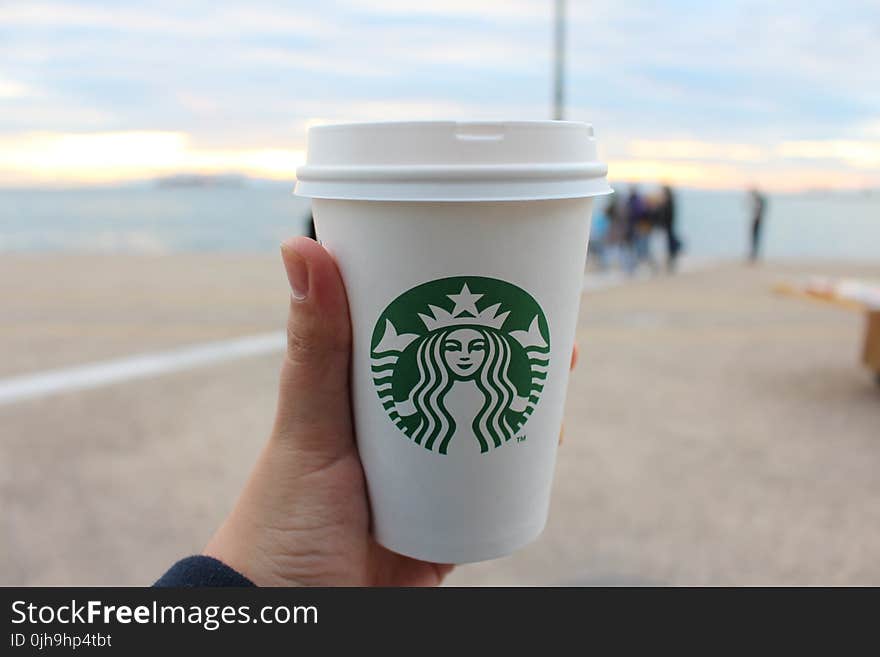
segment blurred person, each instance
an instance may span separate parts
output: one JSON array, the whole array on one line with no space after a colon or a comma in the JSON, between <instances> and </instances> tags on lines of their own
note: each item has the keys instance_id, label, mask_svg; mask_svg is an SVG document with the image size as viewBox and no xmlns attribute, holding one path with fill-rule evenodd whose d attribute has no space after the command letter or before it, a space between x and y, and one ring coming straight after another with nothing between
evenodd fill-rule
<instances>
[{"instance_id":1,"label":"blurred person","mask_svg":"<svg viewBox=\"0 0 880 657\"><path fill-rule=\"evenodd\" d=\"M676 214L675 199L672 189L669 185L663 185L661 192L661 199L657 211L657 225L665 232L667 253L666 266L667 271L671 273L675 271L677 259L682 247L682 243L676 232L675 225Z\"/></svg>"},{"instance_id":2,"label":"blurred person","mask_svg":"<svg viewBox=\"0 0 880 657\"><path fill-rule=\"evenodd\" d=\"M454 566L427 562L396 554L378 544L370 535L370 516L365 480L353 432L349 387L351 331L346 293L335 261L322 245L306 237L295 237L282 244L282 258L290 286L287 351L282 362L275 424L232 511L209 541L202 554L178 561L156 582L156 586L190 587L205 586L432 586L440 584ZM572 349L571 367L576 366L577 348Z\"/></svg>"},{"instance_id":3,"label":"blurred person","mask_svg":"<svg viewBox=\"0 0 880 657\"><path fill-rule=\"evenodd\" d=\"M608 262L614 261L620 268L625 268L627 226L626 213L621 206L619 196L615 191L610 197L604 211L609 220L609 225L605 240L605 248Z\"/></svg>"},{"instance_id":4,"label":"blurred person","mask_svg":"<svg viewBox=\"0 0 880 657\"><path fill-rule=\"evenodd\" d=\"M622 260L625 270L628 274L632 274L636 265L636 259L634 251L635 246L636 225L643 210L643 202L636 186L632 186L629 191L624 208L624 222L625 230L622 243L623 256Z\"/></svg>"},{"instance_id":5,"label":"blurred person","mask_svg":"<svg viewBox=\"0 0 880 657\"><path fill-rule=\"evenodd\" d=\"M648 264L652 271L656 271L657 266L651 251L651 235L653 227L652 212L647 202L640 194L635 184L631 189L627 201L627 241L628 247L627 251L626 270L628 274L633 274L643 262Z\"/></svg>"},{"instance_id":6,"label":"blurred person","mask_svg":"<svg viewBox=\"0 0 880 657\"><path fill-rule=\"evenodd\" d=\"M749 192L751 207L751 233L749 261L753 263L757 262L759 254L763 220L766 207L766 197L754 186Z\"/></svg>"},{"instance_id":7,"label":"blurred person","mask_svg":"<svg viewBox=\"0 0 880 657\"><path fill-rule=\"evenodd\" d=\"M592 220L588 245L588 255L592 256L597 263L599 269L603 271L607 269L608 265L608 256L610 247L609 242L609 238L612 222L611 215L614 211L613 201L604 208L596 213Z\"/></svg>"}]
</instances>

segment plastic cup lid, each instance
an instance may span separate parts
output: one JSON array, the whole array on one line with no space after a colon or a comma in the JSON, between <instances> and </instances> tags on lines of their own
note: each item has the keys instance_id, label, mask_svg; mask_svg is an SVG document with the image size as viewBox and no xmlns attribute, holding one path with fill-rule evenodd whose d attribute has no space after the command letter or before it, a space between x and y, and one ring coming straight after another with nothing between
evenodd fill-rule
<instances>
[{"instance_id":1,"label":"plastic cup lid","mask_svg":"<svg viewBox=\"0 0 880 657\"><path fill-rule=\"evenodd\" d=\"M588 197L612 193L606 179L607 167L597 159L596 142L591 124L559 121L529 121L473 122L433 121L336 124L313 127L309 130L307 163L297 169L296 194L314 198L395 201L510 201Z\"/></svg>"}]
</instances>

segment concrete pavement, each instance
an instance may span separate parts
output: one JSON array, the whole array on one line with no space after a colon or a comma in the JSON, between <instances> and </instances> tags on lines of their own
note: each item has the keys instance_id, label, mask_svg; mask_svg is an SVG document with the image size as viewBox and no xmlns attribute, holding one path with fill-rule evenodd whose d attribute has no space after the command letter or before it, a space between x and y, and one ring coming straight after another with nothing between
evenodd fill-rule
<instances>
[{"instance_id":1,"label":"concrete pavement","mask_svg":"<svg viewBox=\"0 0 880 657\"><path fill-rule=\"evenodd\" d=\"M771 295L769 285L785 276L814 272L880 276L880 268L806 264L752 268L737 265L586 293L578 333L583 357L570 385L566 421L549 526L540 540L510 558L461 567L449 578L450 584L880 584L880 391L857 361L862 328L860 316ZM278 356L267 354L164 375L0 406L0 585L148 584L177 558L200 550L233 501L272 423ZM5 256L0 262L0 378L281 329L286 311L286 285L277 259L270 256L39 256Z\"/></svg>"}]
</instances>

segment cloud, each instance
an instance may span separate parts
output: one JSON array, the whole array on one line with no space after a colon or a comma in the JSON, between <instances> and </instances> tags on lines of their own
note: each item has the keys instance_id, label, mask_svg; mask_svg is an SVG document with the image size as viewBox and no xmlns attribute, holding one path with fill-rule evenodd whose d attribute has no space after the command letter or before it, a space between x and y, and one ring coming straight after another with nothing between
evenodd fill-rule
<instances>
[{"instance_id":1,"label":"cloud","mask_svg":"<svg viewBox=\"0 0 880 657\"><path fill-rule=\"evenodd\" d=\"M779 157L797 159L826 160L838 160L856 168L875 169L880 169L880 142L844 140L825 140L805 141L786 141L778 146L777 151Z\"/></svg>"},{"instance_id":2,"label":"cloud","mask_svg":"<svg viewBox=\"0 0 880 657\"><path fill-rule=\"evenodd\" d=\"M880 168L880 141L832 140L805 140L783 141L767 146L736 143L722 143L692 140L636 140L629 143L627 151L631 157L668 160L724 161L732 163L744 163L767 162L778 160L823 160L838 161L857 168Z\"/></svg>"},{"instance_id":3,"label":"cloud","mask_svg":"<svg viewBox=\"0 0 880 657\"><path fill-rule=\"evenodd\" d=\"M717 189L742 189L754 186L785 192L796 192L808 189L827 189L856 190L880 186L880 174L875 170L847 170L831 165L821 166L787 166L774 161L751 167L744 167L714 162L681 162L662 160L617 159L612 157L609 162L609 179L612 183L657 182L694 188Z\"/></svg>"},{"instance_id":4,"label":"cloud","mask_svg":"<svg viewBox=\"0 0 880 657\"><path fill-rule=\"evenodd\" d=\"M25 98L32 96L36 94L29 86L15 80L4 77L0 74L0 99L7 100Z\"/></svg>"},{"instance_id":5,"label":"cloud","mask_svg":"<svg viewBox=\"0 0 880 657\"><path fill-rule=\"evenodd\" d=\"M0 13L0 102L0 135L32 140L36 134L183 135L179 148L159 139L170 164L150 163L152 169L239 166L280 176L287 154L303 149L305 127L317 121L454 118L547 118L550 102L553 3L548 0L447 0L439 3L398 0L249 1L207 0L116 3L102 0L8 2ZM594 122L605 153L629 175L672 176L678 180L734 180L767 171L789 170L785 185L806 170L847 172L853 179L872 178L879 132L880 89L869 61L880 60L875 1L859 0L766 3L749 0L714 3L593 0L568 3L568 117ZM49 160L30 160L34 177L82 177L71 164L41 169ZM122 162L116 168L120 176L133 175L144 163ZM151 153L149 145L137 142L138 152Z\"/></svg>"},{"instance_id":6,"label":"cloud","mask_svg":"<svg viewBox=\"0 0 880 657\"><path fill-rule=\"evenodd\" d=\"M179 36L187 38L211 36L238 36L249 33L294 35L298 34L333 33L333 25L303 7L293 11L282 6L271 8L243 5L223 6L217 3L197 5L187 13L177 3L145 10L123 4L101 7L78 3L55 2L57 3L28 2L4 7L0 15L0 26L19 27L84 28L90 30L111 30L126 33L148 33Z\"/></svg>"},{"instance_id":7,"label":"cloud","mask_svg":"<svg viewBox=\"0 0 880 657\"><path fill-rule=\"evenodd\" d=\"M414 15L480 18L505 19L528 19L546 17L550 10L549 3L544 0L444 0L440 2L413 2L409 0L350 0L344 4L353 9L375 14L385 15L390 14L406 16Z\"/></svg>"},{"instance_id":8,"label":"cloud","mask_svg":"<svg viewBox=\"0 0 880 657\"><path fill-rule=\"evenodd\" d=\"M304 162L304 151L295 149L262 149L240 148L211 149L197 147L187 134L179 132L145 131L95 133L35 133L12 137L0 137L0 179L18 183L99 183L141 179L164 175L183 173L237 173L267 178L293 180L296 166Z\"/></svg>"},{"instance_id":9,"label":"cloud","mask_svg":"<svg viewBox=\"0 0 880 657\"><path fill-rule=\"evenodd\" d=\"M356 76L387 77L396 74L391 68L372 61L354 56L344 52L319 53L293 50L289 48L256 46L242 48L236 55L235 67L240 67L243 62L278 69L306 70L315 73Z\"/></svg>"},{"instance_id":10,"label":"cloud","mask_svg":"<svg viewBox=\"0 0 880 657\"><path fill-rule=\"evenodd\" d=\"M305 160L305 151L300 148L252 148L245 146L214 148L200 146L186 133L170 131L124 131L88 133L36 133L0 138L0 179L6 184L89 184L136 180L181 173L217 174L234 173L283 180L293 180L296 167ZM863 144L840 142L786 142L766 151L769 155L760 161L730 161L728 149L738 145L666 142L655 144L639 144L631 151L641 156L609 157L609 177L614 182L637 181L658 181L684 186L710 188L741 188L758 183L763 187L785 190L834 187L851 189L880 184L880 144ZM380 118L390 109L378 104L371 107L352 108L357 114ZM840 158L854 164L856 170L841 169L826 161ZM329 120L338 121L346 117L314 118L304 122L303 129ZM431 114L434 106L406 109L406 115ZM787 166L778 159L802 160L805 164ZM662 157L647 157L654 148ZM462 108L449 107L449 113Z\"/></svg>"},{"instance_id":11,"label":"cloud","mask_svg":"<svg viewBox=\"0 0 880 657\"><path fill-rule=\"evenodd\" d=\"M679 160L722 160L736 162L751 162L763 160L768 156L767 150L757 145L741 143L717 143L694 140L637 140L630 142L628 151L635 158L657 158Z\"/></svg>"},{"instance_id":12,"label":"cloud","mask_svg":"<svg viewBox=\"0 0 880 657\"><path fill-rule=\"evenodd\" d=\"M855 188L880 185L880 141L821 140L780 141L762 145L692 140L635 140L628 143L625 158L611 157L610 174L618 180L667 180L676 184L700 187L734 187L747 186L760 181L761 185L790 190L808 187L826 187Z\"/></svg>"},{"instance_id":13,"label":"cloud","mask_svg":"<svg viewBox=\"0 0 880 657\"><path fill-rule=\"evenodd\" d=\"M506 111L510 111L510 106L475 104L438 99L390 101L364 101L333 107L329 107L316 104L311 109L313 114L302 124L306 127L323 123L336 122L414 120L433 120L496 119L503 116ZM520 109L518 113L529 112L525 109ZM325 113L320 115L322 108Z\"/></svg>"},{"instance_id":14,"label":"cloud","mask_svg":"<svg viewBox=\"0 0 880 657\"><path fill-rule=\"evenodd\" d=\"M658 159L612 159L608 161L609 171L609 179L612 183L632 181L657 181L693 187L739 187L741 176L735 167L717 164L707 165L703 163L676 163Z\"/></svg>"}]
</instances>

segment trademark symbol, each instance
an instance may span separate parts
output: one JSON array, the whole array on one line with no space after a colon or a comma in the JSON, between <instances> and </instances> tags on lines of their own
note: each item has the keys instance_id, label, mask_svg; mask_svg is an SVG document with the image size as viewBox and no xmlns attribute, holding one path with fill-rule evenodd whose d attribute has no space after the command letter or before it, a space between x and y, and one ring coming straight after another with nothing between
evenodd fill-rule
<instances>
[{"instance_id":1,"label":"trademark symbol","mask_svg":"<svg viewBox=\"0 0 880 657\"><path fill-rule=\"evenodd\" d=\"M522 436L517 436L516 439L517 442L523 442L526 440L526 436L524 435L520 435Z\"/></svg>"}]
</instances>

